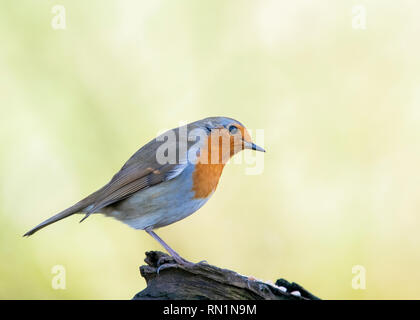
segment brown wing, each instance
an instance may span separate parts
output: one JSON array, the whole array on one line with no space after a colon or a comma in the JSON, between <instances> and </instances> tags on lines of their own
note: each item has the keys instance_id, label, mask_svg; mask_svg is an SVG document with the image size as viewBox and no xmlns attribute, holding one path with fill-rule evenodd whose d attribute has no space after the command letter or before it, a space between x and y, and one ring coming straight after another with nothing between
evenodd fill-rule
<instances>
[{"instance_id":1,"label":"brown wing","mask_svg":"<svg viewBox=\"0 0 420 320\"><path fill-rule=\"evenodd\" d=\"M135 153L112 179L108 184L77 203L41 223L24 235L28 236L53 223L63 219L76 213L86 213L85 220L92 212L97 212L106 206L124 199L141 190L176 177L187 167L187 152L179 152L178 143L186 144L189 151L191 146L196 144L196 141L189 141L186 134L180 134L180 129L186 126L170 130L147 144ZM156 153L163 142L176 151L176 163L159 163L156 158ZM203 122L210 119L204 119L187 125L188 129L202 128ZM171 132L175 134L175 138L169 143L159 138L166 135ZM207 139L206 133L198 139L204 138Z\"/></svg>"},{"instance_id":2,"label":"brown wing","mask_svg":"<svg viewBox=\"0 0 420 320\"><path fill-rule=\"evenodd\" d=\"M186 155L177 155L176 163L168 163L160 164L156 158L157 149L161 146L163 142L157 138L151 141L135 153L125 164L117 174L116 173L109 183L97 192L93 204L89 206L86 212L87 214L85 218L94 212L98 212L101 209L111 204L124 199L141 190L157 184L174 178L180 174L187 166ZM171 144L166 142L168 147L173 147ZM178 138L172 143L178 143Z\"/></svg>"},{"instance_id":3,"label":"brown wing","mask_svg":"<svg viewBox=\"0 0 420 320\"><path fill-rule=\"evenodd\" d=\"M130 196L134 193L141 190L176 177L187 167L186 155L178 155L175 164L166 163L160 164L156 158L156 152L163 142L156 138L137 151L126 163L107 185L83 199L74 205L44 221L26 233L25 236L29 236L41 229L53 223L63 219L73 214L82 212L87 214L82 220L86 219L91 213L98 211L106 206L126 198ZM174 147L173 144L177 143L178 139L168 145ZM177 129L172 130L178 136ZM174 149L178 150L176 144Z\"/></svg>"}]
</instances>

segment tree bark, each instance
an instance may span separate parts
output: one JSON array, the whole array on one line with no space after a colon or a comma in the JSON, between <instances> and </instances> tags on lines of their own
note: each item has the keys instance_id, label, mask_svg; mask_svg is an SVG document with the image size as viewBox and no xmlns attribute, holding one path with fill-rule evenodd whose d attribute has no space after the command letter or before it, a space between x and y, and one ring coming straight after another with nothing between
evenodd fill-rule
<instances>
[{"instance_id":1,"label":"tree bark","mask_svg":"<svg viewBox=\"0 0 420 320\"><path fill-rule=\"evenodd\" d=\"M146 252L145 262L148 264L140 267L141 276L146 280L147 288L133 296L133 300L148 300L153 299L168 300L176 300L180 299L193 300L200 300L204 299L217 300L317 300L320 299L313 295L296 283L290 283L283 279L277 280L275 284L264 282L251 277L241 275L233 271L216 267L203 262L192 266L185 266L177 264L173 258L164 253L157 251Z\"/></svg>"}]
</instances>

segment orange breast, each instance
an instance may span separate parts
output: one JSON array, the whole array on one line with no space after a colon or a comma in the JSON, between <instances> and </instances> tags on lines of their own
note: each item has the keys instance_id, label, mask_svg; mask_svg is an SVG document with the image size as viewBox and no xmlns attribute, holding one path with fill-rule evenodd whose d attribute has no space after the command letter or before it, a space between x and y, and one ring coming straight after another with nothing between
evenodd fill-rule
<instances>
[{"instance_id":1,"label":"orange breast","mask_svg":"<svg viewBox=\"0 0 420 320\"><path fill-rule=\"evenodd\" d=\"M239 145L235 145L235 140L233 136L229 134L228 130L223 128L213 134L209 135L208 139L203 147L200 149L198 161L193 172L193 189L195 198L207 198L216 188L223 170L225 163L237 152L243 149L243 144L242 139L239 140ZM241 133L241 137L250 138L244 127L238 126Z\"/></svg>"},{"instance_id":2,"label":"orange breast","mask_svg":"<svg viewBox=\"0 0 420 320\"><path fill-rule=\"evenodd\" d=\"M222 160L222 149L220 145L214 148L215 145L213 143L213 150L212 149L212 145L210 137L209 137L206 145L201 148L199 154L199 158L192 175L193 181L193 185L192 189L194 193L194 198L207 198L216 188L223 170L225 164ZM212 153L213 152L213 160L212 157Z\"/></svg>"},{"instance_id":3,"label":"orange breast","mask_svg":"<svg viewBox=\"0 0 420 320\"><path fill-rule=\"evenodd\" d=\"M192 190L194 191L194 198L207 198L216 188L224 166L224 164L206 164L198 163L195 165L195 169L193 173L193 186Z\"/></svg>"}]
</instances>

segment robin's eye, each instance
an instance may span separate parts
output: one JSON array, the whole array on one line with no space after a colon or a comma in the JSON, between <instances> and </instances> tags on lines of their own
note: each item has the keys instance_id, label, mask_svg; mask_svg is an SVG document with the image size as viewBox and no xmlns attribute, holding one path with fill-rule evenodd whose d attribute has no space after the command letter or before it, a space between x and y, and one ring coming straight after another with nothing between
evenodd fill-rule
<instances>
[{"instance_id":1,"label":"robin's eye","mask_svg":"<svg viewBox=\"0 0 420 320\"><path fill-rule=\"evenodd\" d=\"M238 130L238 128L236 126L232 125L229 127L229 131L231 134L235 134Z\"/></svg>"}]
</instances>

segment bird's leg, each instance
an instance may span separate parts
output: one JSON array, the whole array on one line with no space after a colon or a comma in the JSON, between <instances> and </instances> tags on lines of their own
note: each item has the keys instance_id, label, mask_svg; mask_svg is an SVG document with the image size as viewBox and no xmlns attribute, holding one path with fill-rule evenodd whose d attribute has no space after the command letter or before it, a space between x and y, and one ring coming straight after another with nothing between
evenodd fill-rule
<instances>
[{"instance_id":1,"label":"bird's leg","mask_svg":"<svg viewBox=\"0 0 420 320\"><path fill-rule=\"evenodd\" d=\"M161 239L152 229L146 228L145 231L161 244L165 249L174 259L178 264L186 266L191 266L195 265L195 264L184 259L174 250Z\"/></svg>"}]
</instances>

